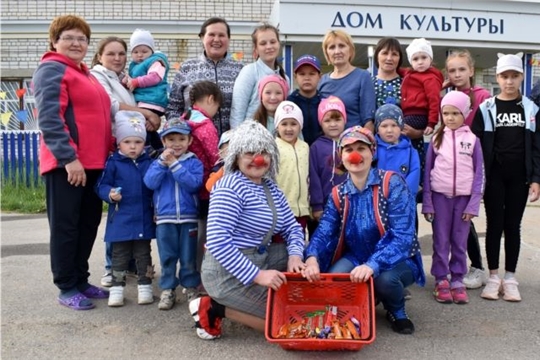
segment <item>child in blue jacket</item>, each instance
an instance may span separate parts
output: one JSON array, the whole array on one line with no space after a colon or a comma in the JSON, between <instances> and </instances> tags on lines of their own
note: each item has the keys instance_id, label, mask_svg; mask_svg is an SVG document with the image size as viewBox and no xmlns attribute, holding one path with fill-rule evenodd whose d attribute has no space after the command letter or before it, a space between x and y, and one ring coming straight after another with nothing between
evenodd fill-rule
<instances>
[{"instance_id":1,"label":"child in blue jacket","mask_svg":"<svg viewBox=\"0 0 540 360\"><path fill-rule=\"evenodd\" d=\"M109 296L108 305L112 307L123 306L124 302L124 288L126 284L126 274L130 261L133 257L136 261L138 277L138 304L149 304L153 302L152 282L153 272L151 253L151 239L155 237L155 225L153 220L152 201L152 191L145 186L143 178L152 161L148 154L143 150L146 137L145 118L139 112L131 111L119 111L115 116L115 135L118 146L118 150L111 155L108 160L101 178L96 185L96 190L100 198L109 204L108 216L105 234L105 242L113 244L112 251L112 285Z\"/></svg>"},{"instance_id":2,"label":"child in blue jacket","mask_svg":"<svg viewBox=\"0 0 540 360\"><path fill-rule=\"evenodd\" d=\"M191 129L187 123L177 118L172 118L165 125L160 135L165 149L159 157L150 167L144 179L146 185L154 191L155 216L157 225L156 236L162 272L160 282L162 293L158 308L162 310L170 310L176 301L175 289L179 284L186 289L188 300L197 295L197 289L201 284L200 274L197 270L198 206L198 194L203 182L203 164L188 148L192 142ZM179 279L177 275L177 265L180 261Z\"/></svg>"}]
</instances>

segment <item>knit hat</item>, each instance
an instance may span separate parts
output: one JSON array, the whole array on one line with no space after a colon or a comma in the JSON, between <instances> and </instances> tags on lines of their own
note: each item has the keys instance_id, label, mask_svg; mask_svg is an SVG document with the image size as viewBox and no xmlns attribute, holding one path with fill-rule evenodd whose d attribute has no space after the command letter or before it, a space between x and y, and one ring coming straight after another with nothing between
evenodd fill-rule
<instances>
[{"instance_id":1,"label":"knit hat","mask_svg":"<svg viewBox=\"0 0 540 360\"><path fill-rule=\"evenodd\" d=\"M307 54L301 56L295 61L294 66L294 73L296 73L299 67L303 66L304 65L309 65L316 69L319 72L321 72L321 64L319 60L316 56Z\"/></svg>"},{"instance_id":2,"label":"knit hat","mask_svg":"<svg viewBox=\"0 0 540 360\"><path fill-rule=\"evenodd\" d=\"M318 118L319 124L321 124L326 113L332 110L335 110L341 113L343 117L345 122L347 121L347 116L345 106L343 102L338 97L334 96L329 96L328 98L322 99L319 105L318 110Z\"/></svg>"},{"instance_id":3,"label":"knit hat","mask_svg":"<svg viewBox=\"0 0 540 360\"><path fill-rule=\"evenodd\" d=\"M141 29L136 29L132 34L130 40L130 47L132 52L137 46L141 45L145 45L148 46L154 53L154 40L151 33L147 30Z\"/></svg>"},{"instance_id":4,"label":"knit hat","mask_svg":"<svg viewBox=\"0 0 540 360\"><path fill-rule=\"evenodd\" d=\"M382 122L389 119L395 121L402 131L404 127L403 117L403 113L401 109L397 106L393 104L385 104L380 106L375 113L375 132L378 132L379 127Z\"/></svg>"},{"instance_id":5,"label":"knit hat","mask_svg":"<svg viewBox=\"0 0 540 360\"><path fill-rule=\"evenodd\" d=\"M503 72L511 70L516 71L523 74L523 68L522 57L524 53L520 52L516 54L506 54L499 53L497 54L498 58L496 70L496 74L499 74Z\"/></svg>"},{"instance_id":6,"label":"knit hat","mask_svg":"<svg viewBox=\"0 0 540 360\"><path fill-rule=\"evenodd\" d=\"M410 45L406 48L407 55L409 63L411 63L411 60L414 54L421 52L427 53L430 57L432 60L433 58L433 51L430 42L424 38L417 38L412 41Z\"/></svg>"},{"instance_id":7,"label":"knit hat","mask_svg":"<svg viewBox=\"0 0 540 360\"><path fill-rule=\"evenodd\" d=\"M238 159L240 155L248 153L258 154L267 153L271 156L271 163L268 171L265 176L275 181L276 176L279 168L279 153L275 139L269 131L260 123L251 119L247 119L233 130L229 143L228 152L224 163L225 175L238 170Z\"/></svg>"},{"instance_id":8,"label":"knit hat","mask_svg":"<svg viewBox=\"0 0 540 360\"><path fill-rule=\"evenodd\" d=\"M338 142L338 148L340 155L343 147L358 141L362 142L369 145L371 150L372 154L375 154L376 148L376 142L372 132L366 128L357 125L347 129L340 135Z\"/></svg>"},{"instance_id":9,"label":"knit hat","mask_svg":"<svg viewBox=\"0 0 540 360\"><path fill-rule=\"evenodd\" d=\"M298 106L298 105L293 102L289 101L282 101L278 106L275 112L274 119L275 128L277 129L280 122L285 119L292 118L296 120L300 124L300 128L302 129L304 120L302 110Z\"/></svg>"},{"instance_id":10,"label":"knit hat","mask_svg":"<svg viewBox=\"0 0 540 360\"><path fill-rule=\"evenodd\" d=\"M187 135L191 133L191 129L187 122L179 118L171 118L164 124L161 134L160 132L160 137L162 138L169 134L174 133L184 134Z\"/></svg>"},{"instance_id":11,"label":"knit hat","mask_svg":"<svg viewBox=\"0 0 540 360\"><path fill-rule=\"evenodd\" d=\"M218 150L223 145L229 143L230 139L232 135L232 129L224 132L222 134L219 140L218 146Z\"/></svg>"},{"instance_id":12,"label":"knit hat","mask_svg":"<svg viewBox=\"0 0 540 360\"><path fill-rule=\"evenodd\" d=\"M115 118L115 124L114 131L117 143L119 143L124 139L128 137L138 137L146 140L145 118L140 112L132 111L121 110L116 113Z\"/></svg>"},{"instance_id":13,"label":"knit hat","mask_svg":"<svg viewBox=\"0 0 540 360\"><path fill-rule=\"evenodd\" d=\"M462 114L465 119L471 113L471 103L469 95L465 94L464 92L458 91L449 91L443 98L441 102L441 111L445 105L451 105L457 108Z\"/></svg>"},{"instance_id":14,"label":"knit hat","mask_svg":"<svg viewBox=\"0 0 540 360\"><path fill-rule=\"evenodd\" d=\"M284 98L286 98L289 93L289 86L286 80L280 76L276 74L272 74L262 78L259 82L258 87L258 92L260 100L262 97L262 93L265 86L269 83L270 83L274 82L279 84L284 94Z\"/></svg>"}]
</instances>

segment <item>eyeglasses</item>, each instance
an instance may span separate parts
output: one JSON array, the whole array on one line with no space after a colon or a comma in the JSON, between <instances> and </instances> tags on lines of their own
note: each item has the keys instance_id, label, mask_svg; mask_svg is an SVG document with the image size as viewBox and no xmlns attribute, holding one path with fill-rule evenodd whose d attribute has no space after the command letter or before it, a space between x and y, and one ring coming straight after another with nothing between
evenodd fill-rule
<instances>
[{"instance_id":1,"label":"eyeglasses","mask_svg":"<svg viewBox=\"0 0 540 360\"><path fill-rule=\"evenodd\" d=\"M81 44L88 44L89 39L85 36L82 36L78 37L72 36L66 35L68 36L63 36L59 38L61 40L67 42L73 43L77 42Z\"/></svg>"}]
</instances>

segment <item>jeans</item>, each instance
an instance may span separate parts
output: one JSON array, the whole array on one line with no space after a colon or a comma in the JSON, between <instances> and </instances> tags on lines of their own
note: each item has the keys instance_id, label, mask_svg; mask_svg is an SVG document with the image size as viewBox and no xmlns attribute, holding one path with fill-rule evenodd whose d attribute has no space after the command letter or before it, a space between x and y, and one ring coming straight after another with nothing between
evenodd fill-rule
<instances>
[{"instance_id":1,"label":"jeans","mask_svg":"<svg viewBox=\"0 0 540 360\"><path fill-rule=\"evenodd\" d=\"M164 290L169 289L174 289L179 285L185 288L195 288L201 284L200 274L197 270L198 223L188 223L176 224L166 223L164 224L158 224L156 230L156 235L161 268L160 288ZM180 261L180 269L177 276L177 265Z\"/></svg>"},{"instance_id":2,"label":"jeans","mask_svg":"<svg viewBox=\"0 0 540 360\"><path fill-rule=\"evenodd\" d=\"M125 273L128 271L132 258L135 258L138 276L138 285L147 285L152 283L153 271L151 252L151 240L133 240L131 241L115 242L112 248L112 267L113 271L112 284L114 286L125 286Z\"/></svg>"},{"instance_id":3,"label":"jeans","mask_svg":"<svg viewBox=\"0 0 540 360\"><path fill-rule=\"evenodd\" d=\"M374 278L374 286L376 298L383 303L385 309L393 313L405 308L405 299L403 295L403 290L415 282L414 275L411 269L404 260L403 261L390 270L381 272L378 277ZM342 258L333 264L329 271L331 273L350 273L355 267L347 258Z\"/></svg>"}]
</instances>

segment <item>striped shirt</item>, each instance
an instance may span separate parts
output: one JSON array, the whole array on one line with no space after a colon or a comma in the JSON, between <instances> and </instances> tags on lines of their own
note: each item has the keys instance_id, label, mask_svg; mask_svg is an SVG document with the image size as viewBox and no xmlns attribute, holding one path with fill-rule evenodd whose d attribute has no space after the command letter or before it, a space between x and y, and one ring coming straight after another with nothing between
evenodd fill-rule
<instances>
[{"instance_id":1,"label":"striped shirt","mask_svg":"<svg viewBox=\"0 0 540 360\"><path fill-rule=\"evenodd\" d=\"M250 284L259 272L259 268L239 250L259 247L272 225L273 215L267 201L263 185L254 183L244 176L240 171L224 176L216 185L211 192L210 205L207 226L207 249L226 270L236 277L244 284ZM277 213L277 219L274 234L281 234L287 241L287 247L289 255L297 255L303 258L304 242L304 237L301 227L296 221L284 195L271 180L265 179L274 200Z\"/></svg>"}]
</instances>

